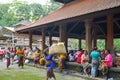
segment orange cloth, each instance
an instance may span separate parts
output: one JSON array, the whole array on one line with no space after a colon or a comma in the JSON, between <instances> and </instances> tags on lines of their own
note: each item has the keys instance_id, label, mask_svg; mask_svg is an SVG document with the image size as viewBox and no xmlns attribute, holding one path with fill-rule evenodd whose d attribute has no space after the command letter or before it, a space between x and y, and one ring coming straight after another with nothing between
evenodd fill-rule
<instances>
[{"instance_id":1,"label":"orange cloth","mask_svg":"<svg viewBox=\"0 0 120 80\"><path fill-rule=\"evenodd\" d=\"M82 54L81 59L81 63L84 64L87 60L88 62L89 56L88 55Z\"/></svg>"},{"instance_id":2,"label":"orange cloth","mask_svg":"<svg viewBox=\"0 0 120 80\"><path fill-rule=\"evenodd\" d=\"M23 55L24 54L24 50L19 50L18 49L17 54L22 54Z\"/></svg>"},{"instance_id":3,"label":"orange cloth","mask_svg":"<svg viewBox=\"0 0 120 80\"><path fill-rule=\"evenodd\" d=\"M108 66L108 61L105 61L104 64L104 66Z\"/></svg>"}]
</instances>

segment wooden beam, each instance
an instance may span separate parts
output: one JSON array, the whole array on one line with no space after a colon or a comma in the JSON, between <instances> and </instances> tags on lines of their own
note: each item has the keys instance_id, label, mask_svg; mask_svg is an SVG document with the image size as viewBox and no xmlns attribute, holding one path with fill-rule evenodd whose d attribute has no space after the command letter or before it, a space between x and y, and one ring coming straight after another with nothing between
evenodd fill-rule
<instances>
[{"instance_id":1,"label":"wooden beam","mask_svg":"<svg viewBox=\"0 0 120 80\"><path fill-rule=\"evenodd\" d=\"M66 51L67 49L67 42L68 44L67 35L67 29L66 24L62 24L60 25L59 26L59 32L60 42L64 42L65 43Z\"/></svg>"},{"instance_id":2,"label":"wooden beam","mask_svg":"<svg viewBox=\"0 0 120 80\"><path fill-rule=\"evenodd\" d=\"M52 44L52 34L51 33L47 33L49 34L49 43L51 47Z\"/></svg>"},{"instance_id":3,"label":"wooden beam","mask_svg":"<svg viewBox=\"0 0 120 80\"><path fill-rule=\"evenodd\" d=\"M59 35L60 33L59 37L60 35L60 40L61 42L65 42L66 40L67 35L65 34L67 34L66 31L67 27L66 29L66 25L59 25Z\"/></svg>"},{"instance_id":4,"label":"wooden beam","mask_svg":"<svg viewBox=\"0 0 120 80\"><path fill-rule=\"evenodd\" d=\"M106 20L101 20L103 21L99 21L93 22L97 24L103 23L106 23L108 21ZM112 21L114 22L120 20L120 18L117 18Z\"/></svg>"},{"instance_id":5,"label":"wooden beam","mask_svg":"<svg viewBox=\"0 0 120 80\"><path fill-rule=\"evenodd\" d=\"M29 31L29 46L31 50L32 48L32 31Z\"/></svg>"},{"instance_id":6,"label":"wooden beam","mask_svg":"<svg viewBox=\"0 0 120 80\"><path fill-rule=\"evenodd\" d=\"M110 14L108 15L107 16L107 49L112 50L113 50L113 16L114 15Z\"/></svg>"},{"instance_id":7,"label":"wooden beam","mask_svg":"<svg viewBox=\"0 0 120 80\"><path fill-rule=\"evenodd\" d=\"M80 38L80 35L72 33L67 33L67 37L69 38L73 37L71 38L78 38L76 39ZM54 34L59 34L59 32L54 31L53 34L56 33ZM82 35L81 34L81 36L82 36Z\"/></svg>"},{"instance_id":8,"label":"wooden beam","mask_svg":"<svg viewBox=\"0 0 120 80\"><path fill-rule=\"evenodd\" d=\"M107 49L107 38L105 38L105 49Z\"/></svg>"},{"instance_id":9,"label":"wooden beam","mask_svg":"<svg viewBox=\"0 0 120 80\"><path fill-rule=\"evenodd\" d=\"M92 49L92 37L91 28L92 20L91 19L87 19L86 21L85 19L85 24L86 36L86 49L88 52L89 53Z\"/></svg>"},{"instance_id":10,"label":"wooden beam","mask_svg":"<svg viewBox=\"0 0 120 80\"><path fill-rule=\"evenodd\" d=\"M71 29L67 32L69 33L78 25L80 21L77 22L77 23L72 26L72 28L69 28Z\"/></svg>"},{"instance_id":11,"label":"wooden beam","mask_svg":"<svg viewBox=\"0 0 120 80\"><path fill-rule=\"evenodd\" d=\"M93 27L93 47L97 47L97 41L96 36L97 34L96 29L97 31L96 27Z\"/></svg>"},{"instance_id":12,"label":"wooden beam","mask_svg":"<svg viewBox=\"0 0 120 80\"><path fill-rule=\"evenodd\" d=\"M104 35L106 35L105 32L104 32L99 24L97 24L97 26L103 34Z\"/></svg>"},{"instance_id":13,"label":"wooden beam","mask_svg":"<svg viewBox=\"0 0 120 80\"><path fill-rule=\"evenodd\" d=\"M42 28L42 52L45 48L45 39L46 41L45 36L45 28Z\"/></svg>"},{"instance_id":14,"label":"wooden beam","mask_svg":"<svg viewBox=\"0 0 120 80\"><path fill-rule=\"evenodd\" d=\"M81 48L81 38L79 38L78 41L79 41L78 50L82 49Z\"/></svg>"},{"instance_id":15,"label":"wooden beam","mask_svg":"<svg viewBox=\"0 0 120 80\"><path fill-rule=\"evenodd\" d=\"M116 20L115 23L118 27L120 30L120 25Z\"/></svg>"},{"instance_id":16,"label":"wooden beam","mask_svg":"<svg viewBox=\"0 0 120 80\"><path fill-rule=\"evenodd\" d=\"M51 32L53 32L56 28L56 26L52 28Z\"/></svg>"}]
</instances>

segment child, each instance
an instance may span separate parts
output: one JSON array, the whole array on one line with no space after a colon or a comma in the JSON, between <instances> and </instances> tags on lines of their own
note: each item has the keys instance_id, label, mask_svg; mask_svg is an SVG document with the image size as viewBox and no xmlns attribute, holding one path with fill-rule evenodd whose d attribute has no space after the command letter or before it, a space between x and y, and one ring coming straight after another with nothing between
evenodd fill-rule
<instances>
[{"instance_id":1,"label":"child","mask_svg":"<svg viewBox=\"0 0 120 80\"><path fill-rule=\"evenodd\" d=\"M47 67L47 71L46 80L48 80L50 78L54 78L54 80L56 80L56 78L53 71L53 66L54 68L55 64L52 60L52 55L50 55L46 57L47 62L46 67Z\"/></svg>"}]
</instances>

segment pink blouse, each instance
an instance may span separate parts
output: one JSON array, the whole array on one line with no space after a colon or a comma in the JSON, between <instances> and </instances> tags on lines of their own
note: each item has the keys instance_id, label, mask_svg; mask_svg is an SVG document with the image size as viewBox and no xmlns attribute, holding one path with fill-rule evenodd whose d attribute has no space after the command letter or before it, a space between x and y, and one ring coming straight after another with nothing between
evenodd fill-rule
<instances>
[{"instance_id":1,"label":"pink blouse","mask_svg":"<svg viewBox=\"0 0 120 80\"><path fill-rule=\"evenodd\" d=\"M105 56L105 62L106 60L105 65L106 66L112 67L113 59L111 54L107 54L106 58Z\"/></svg>"},{"instance_id":2,"label":"pink blouse","mask_svg":"<svg viewBox=\"0 0 120 80\"><path fill-rule=\"evenodd\" d=\"M4 50L0 49L0 54L4 54Z\"/></svg>"}]
</instances>

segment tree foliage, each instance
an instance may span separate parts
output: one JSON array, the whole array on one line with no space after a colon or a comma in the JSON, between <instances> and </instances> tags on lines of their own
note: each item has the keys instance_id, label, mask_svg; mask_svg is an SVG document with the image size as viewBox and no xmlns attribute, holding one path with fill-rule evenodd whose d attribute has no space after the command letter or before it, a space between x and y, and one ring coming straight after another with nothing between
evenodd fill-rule
<instances>
[{"instance_id":1,"label":"tree foliage","mask_svg":"<svg viewBox=\"0 0 120 80\"><path fill-rule=\"evenodd\" d=\"M28 20L32 22L33 22L47 15L51 12L57 9L62 5L58 3L53 1L54 0L50 0L50 2L49 2L45 5L38 4L38 3L29 4L28 5L26 1L23 2L15 0L11 3L7 4L0 4L0 26L12 26L22 20Z\"/></svg>"}]
</instances>

